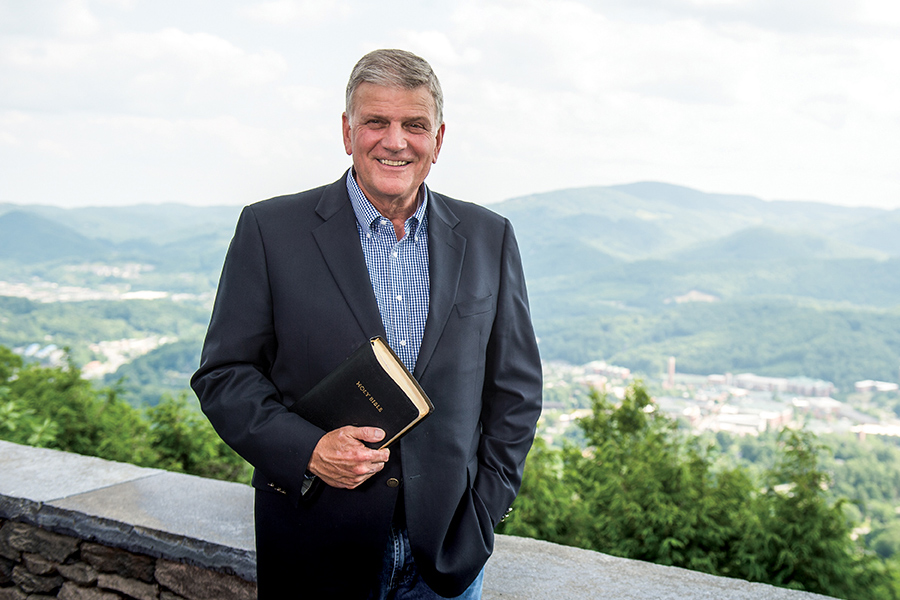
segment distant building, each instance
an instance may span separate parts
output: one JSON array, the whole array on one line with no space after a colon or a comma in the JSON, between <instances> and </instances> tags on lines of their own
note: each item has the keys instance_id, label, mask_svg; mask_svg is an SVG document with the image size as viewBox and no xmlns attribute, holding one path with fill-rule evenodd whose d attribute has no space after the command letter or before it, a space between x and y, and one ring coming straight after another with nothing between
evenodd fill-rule
<instances>
[{"instance_id":1,"label":"distant building","mask_svg":"<svg viewBox=\"0 0 900 600\"><path fill-rule=\"evenodd\" d=\"M900 437L900 426L894 425L886 425L869 423L851 427L851 431L857 434L860 440L864 441L867 435L875 435L896 437Z\"/></svg>"},{"instance_id":2,"label":"distant building","mask_svg":"<svg viewBox=\"0 0 900 600\"><path fill-rule=\"evenodd\" d=\"M792 401L795 408L800 412L808 414L814 418L825 420L833 420L839 416L844 405L839 401L829 397L796 397Z\"/></svg>"},{"instance_id":3,"label":"distant building","mask_svg":"<svg viewBox=\"0 0 900 600\"><path fill-rule=\"evenodd\" d=\"M854 383L856 392L896 392L900 387L897 383L886 382L870 380L865 380Z\"/></svg>"},{"instance_id":4,"label":"distant building","mask_svg":"<svg viewBox=\"0 0 900 600\"><path fill-rule=\"evenodd\" d=\"M758 390L774 392L782 392L787 390L787 378L777 378L760 376L750 373L743 373L735 376L733 382L735 387L751 390Z\"/></svg>"},{"instance_id":5,"label":"distant building","mask_svg":"<svg viewBox=\"0 0 900 600\"><path fill-rule=\"evenodd\" d=\"M760 390L774 392L784 392L813 397L823 397L832 395L835 389L833 383L826 381L803 377L789 378L780 378L759 376L751 373L735 375L733 383L735 387L752 390Z\"/></svg>"},{"instance_id":6,"label":"distant building","mask_svg":"<svg viewBox=\"0 0 900 600\"><path fill-rule=\"evenodd\" d=\"M778 430L793 422L794 412L791 406L783 402L772 400L770 395L756 392L748 394L741 398L735 398L732 404L724 404L719 401L725 398L714 398L704 394L698 394L694 397L683 397L665 396L655 399L660 410L674 418L682 419L688 423L693 431L729 432L734 435L757 435L768 430Z\"/></svg>"},{"instance_id":7,"label":"distant building","mask_svg":"<svg viewBox=\"0 0 900 600\"><path fill-rule=\"evenodd\" d=\"M802 377L796 377L787 379L787 391L793 393L806 396L819 397L831 396L835 390L833 383L826 381Z\"/></svg>"},{"instance_id":8,"label":"distant building","mask_svg":"<svg viewBox=\"0 0 900 600\"><path fill-rule=\"evenodd\" d=\"M625 381L631 379L630 369L623 367L608 364L604 361L593 361L584 365L585 374L599 375L604 376L610 379L615 379Z\"/></svg>"}]
</instances>

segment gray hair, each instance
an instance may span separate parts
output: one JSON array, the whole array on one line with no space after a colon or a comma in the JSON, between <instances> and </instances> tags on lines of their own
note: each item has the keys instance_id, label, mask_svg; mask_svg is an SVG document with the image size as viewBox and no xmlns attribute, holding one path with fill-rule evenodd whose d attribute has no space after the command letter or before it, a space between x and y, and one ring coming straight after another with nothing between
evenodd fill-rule
<instances>
[{"instance_id":1,"label":"gray hair","mask_svg":"<svg viewBox=\"0 0 900 600\"><path fill-rule=\"evenodd\" d=\"M361 83L365 83L411 90L425 85L433 98L435 107L436 127L443 123L443 96L439 81L428 62L416 55L404 50L394 49L379 49L371 52L362 57L353 68L346 90L345 109L348 117L352 115L354 92Z\"/></svg>"}]
</instances>

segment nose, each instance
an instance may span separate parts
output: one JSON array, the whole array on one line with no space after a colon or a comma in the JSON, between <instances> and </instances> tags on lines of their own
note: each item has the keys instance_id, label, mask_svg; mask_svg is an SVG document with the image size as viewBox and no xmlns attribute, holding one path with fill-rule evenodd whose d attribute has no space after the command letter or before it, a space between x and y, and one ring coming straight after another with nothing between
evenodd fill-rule
<instances>
[{"instance_id":1,"label":"nose","mask_svg":"<svg viewBox=\"0 0 900 600\"><path fill-rule=\"evenodd\" d=\"M382 144L385 148L394 152L402 151L406 148L407 144L405 132L401 123L392 123L386 128L384 137L382 139Z\"/></svg>"}]
</instances>

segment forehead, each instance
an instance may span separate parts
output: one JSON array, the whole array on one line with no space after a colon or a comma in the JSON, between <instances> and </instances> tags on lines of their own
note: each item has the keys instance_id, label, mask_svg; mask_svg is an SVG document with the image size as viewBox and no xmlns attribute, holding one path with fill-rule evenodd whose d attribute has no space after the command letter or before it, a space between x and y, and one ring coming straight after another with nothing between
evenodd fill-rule
<instances>
[{"instance_id":1,"label":"forehead","mask_svg":"<svg viewBox=\"0 0 900 600\"><path fill-rule=\"evenodd\" d=\"M399 87L385 86L364 82L357 87L352 96L352 116L386 116L398 118L425 118L432 122L436 117L436 108L433 97L425 85L410 89Z\"/></svg>"}]
</instances>

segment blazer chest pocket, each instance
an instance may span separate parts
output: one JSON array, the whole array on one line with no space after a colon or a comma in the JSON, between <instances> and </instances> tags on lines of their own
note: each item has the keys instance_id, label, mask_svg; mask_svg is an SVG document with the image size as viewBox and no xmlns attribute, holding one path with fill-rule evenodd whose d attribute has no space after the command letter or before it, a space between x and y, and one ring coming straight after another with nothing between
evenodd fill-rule
<instances>
[{"instance_id":1,"label":"blazer chest pocket","mask_svg":"<svg viewBox=\"0 0 900 600\"><path fill-rule=\"evenodd\" d=\"M493 299L492 295L488 295L488 296L481 298L459 302L455 305L458 314L460 318L464 318L488 312L492 310L493 306Z\"/></svg>"}]
</instances>

